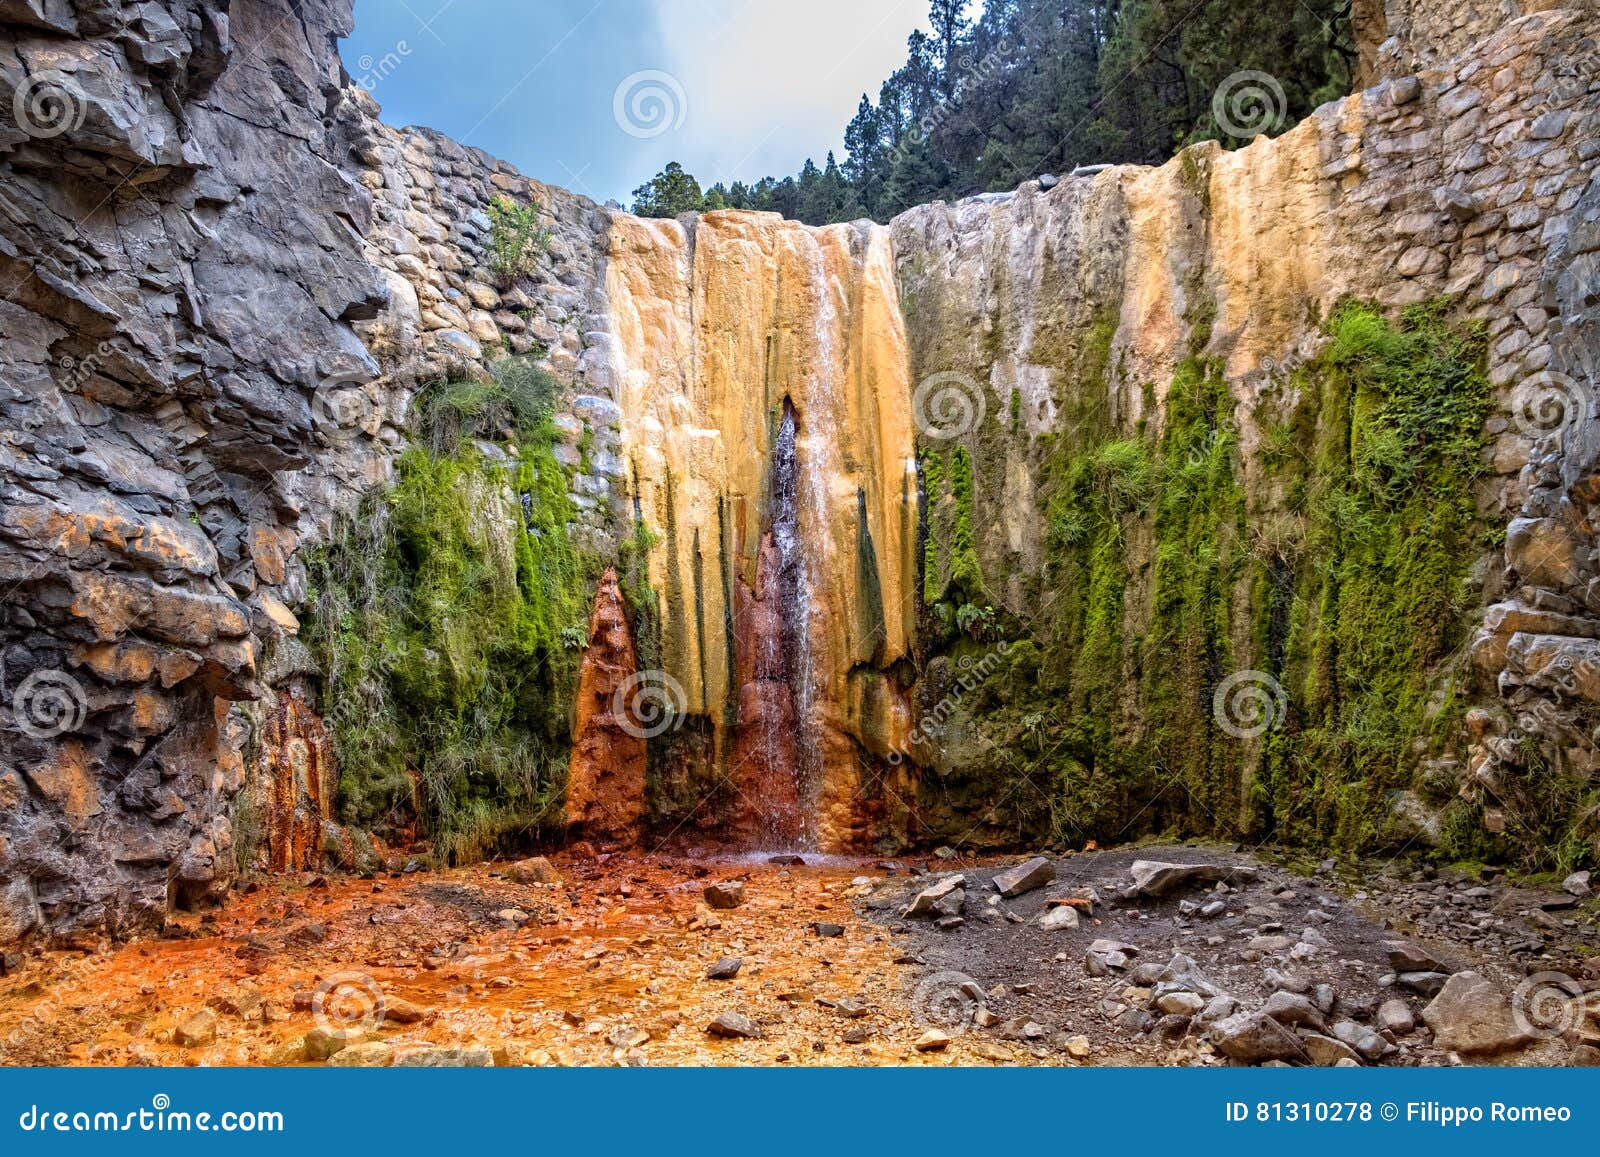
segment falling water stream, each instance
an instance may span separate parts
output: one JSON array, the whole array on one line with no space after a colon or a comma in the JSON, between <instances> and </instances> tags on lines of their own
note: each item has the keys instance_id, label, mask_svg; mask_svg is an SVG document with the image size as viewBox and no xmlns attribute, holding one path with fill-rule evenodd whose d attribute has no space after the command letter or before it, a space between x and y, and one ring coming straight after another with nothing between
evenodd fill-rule
<instances>
[{"instance_id":1,"label":"falling water stream","mask_svg":"<svg viewBox=\"0 0 1600 1157\"><path fill-rule=\"evenodd\" d=\"M809 633L811 592L801 530L800 511L801 472L798 448L799 418L790 400L785 398L781 422L772 457L771 531L778 553L777 597L783 628L781 639L784 655L786 679L794 702L795 725L794 796L800 812L788 826L796 830L801 847L815 848L814 800L818 746L814 738L812 714L815 701L815 683Z\"/></svg>"}]
</instances>

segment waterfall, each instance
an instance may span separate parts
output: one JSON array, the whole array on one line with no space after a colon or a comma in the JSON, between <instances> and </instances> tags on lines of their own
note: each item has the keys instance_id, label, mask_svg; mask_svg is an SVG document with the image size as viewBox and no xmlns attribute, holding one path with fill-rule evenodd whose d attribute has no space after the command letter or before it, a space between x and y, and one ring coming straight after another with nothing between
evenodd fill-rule
<instances>
[{"instance_id":1,"label":"waterfall","mask_svg":"<svg viewBox=\"0 0 1600 1157\"><path fill-rule=\"evenodd\" d=\"M769 214L717 212L687 223L614 216L606 277L604 335L586 355L588 380L616 399L632 490L625 497L657 538L649 553L650 585L660 594L660 664L701 742L654 741L656 765L694 809L682 819L750 846L843 850L872 840L880 810L872 766L901 745L906 716L891 670L912 651L916 565L915 522L905 517L905 462L914 456L909 365L888 231L868 224L810 228Z\"/></svg>"}]
</instances>

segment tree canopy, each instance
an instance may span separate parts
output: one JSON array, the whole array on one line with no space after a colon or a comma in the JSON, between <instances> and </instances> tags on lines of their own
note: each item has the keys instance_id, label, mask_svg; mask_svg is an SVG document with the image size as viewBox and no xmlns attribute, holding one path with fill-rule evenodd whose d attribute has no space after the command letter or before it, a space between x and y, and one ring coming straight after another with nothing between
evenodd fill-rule
<instances>
[{"instance_id":1,"label":"tree canopy","mask_svg":"<svg viewBox=\"0 0 1600 1157\"><path fill-rule=\"evenodd\" d=\"M830 151L822 168L809 158L798 175L716 185L705 190L675 162L635 192L634 212L657 217L718 208L759 209L818 224L868 217L882 221L915 204L1012 188L1025 179L1093 163L1162 163L1184 146L1211 138L1237 146L1260 132L1278 133L1349 90L1356 62L1348 0L986 0L973 19L966 0L931 0L929 33L915 31L908 40L906 62L882 83L876 99L865 93L844 132L846 156L841 164Z\"/></svg>"}]
</instances>

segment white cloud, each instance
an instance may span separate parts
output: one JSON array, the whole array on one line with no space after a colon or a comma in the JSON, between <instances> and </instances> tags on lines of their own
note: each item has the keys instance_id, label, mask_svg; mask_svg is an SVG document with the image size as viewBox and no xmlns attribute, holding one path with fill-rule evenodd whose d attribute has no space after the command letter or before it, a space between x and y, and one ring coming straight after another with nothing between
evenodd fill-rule
<instances>
[{"instance_id":1,"label":"white cloud","mask_svg":"<svg viewBox=\"0 0 1600 1157\"><path fill-rule=\"evenodd\" d=\"M664 69L680 80L689 102L682 128L652 140L638 150L640 181L671 160L678 160L704 184L794 173L809 155L820 165L829 148L843 156L843 130L864 91L875 99L881 82L905 60L905 39L915 27L926 27L926 0L658 0Z\"/></svg>"}]
</instances>

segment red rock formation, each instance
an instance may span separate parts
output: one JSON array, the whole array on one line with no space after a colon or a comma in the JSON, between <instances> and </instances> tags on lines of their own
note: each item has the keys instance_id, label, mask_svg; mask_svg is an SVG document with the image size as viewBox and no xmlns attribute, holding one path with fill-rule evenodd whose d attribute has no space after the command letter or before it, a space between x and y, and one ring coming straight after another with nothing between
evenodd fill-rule
<instances>
[{"instance_id":1,"label":"red rock formation","mask_svg":"<svg viewBox=\"0 0 1600 1157\"><path fill-rule=\"evenodd\" d=\"M735 839L746 846L764 848L798 847L805 835L800 793L800 765L797 747L797 720L784 651L784 625L778 578L781 557L771 532L763 537L754 592L741 580L735 589L735 675L739 692L739 718L729 772L737 793L731 825Z\"/></svg>"},{"instance_id":2,"label":"red rock formation","mask_svg":"<svg viewBox=\"0 0 1600 1157\"><path fill-rule=\"evenodd\" d=\"M304 701L296 688L280 693L278 703L261 728L261 748L257 758L257 774L265 778L263 829L269 869L276 872L314 870L321 866L323 825L330 820L338 782L337 764L332 739L319 716Z\"/></svg>"},{"instance_id":3,"label":"red rock formation","mask_svg":"<svg viewBox=\"0 0 1600 1157\"><path fill-rule=\"evenodd\" d=\"M627 712L628 687L637 682L638 662L634 639L614 569L608 569L598 585L587 645L582 660L577 698L574 738L567 787L567 815L571 836L635 843L641 835L645 807L646 731Z\"/></svg>"}]
</instances>

